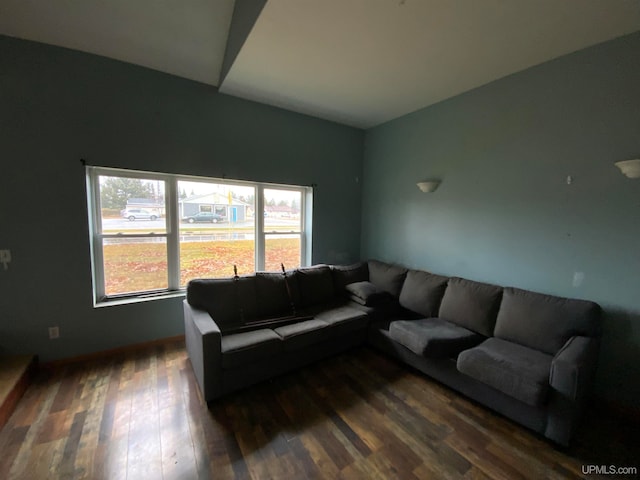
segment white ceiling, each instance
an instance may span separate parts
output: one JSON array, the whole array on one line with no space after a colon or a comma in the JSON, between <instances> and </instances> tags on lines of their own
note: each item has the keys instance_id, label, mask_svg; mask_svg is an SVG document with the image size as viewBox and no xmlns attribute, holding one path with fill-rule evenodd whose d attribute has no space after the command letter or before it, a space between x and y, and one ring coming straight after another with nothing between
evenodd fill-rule
<instances>
[{"instance_id":1,"label":"white ceiling","mask_svg":"<svg viewBox=\"0 0 640 480\"><path fill-rule=\"evenodd\" d=\"M0 0L0 34L56 45L99 55L143 66L182 77L217 86L235 0Z\"/></svg>"},{"instance_id":2,"label":"white ceiling","mask_svg":"<svg viewBox=\"0 0 640 480\"><path fill-rule=\"evenodd\" d=\"M219 91L362 128L371 127L537 64L640 29L640 0L268 0L221 85L219 78L235 0L0 0L0 33L107 56L220 87Z\"/></svg>"}]
</instances>

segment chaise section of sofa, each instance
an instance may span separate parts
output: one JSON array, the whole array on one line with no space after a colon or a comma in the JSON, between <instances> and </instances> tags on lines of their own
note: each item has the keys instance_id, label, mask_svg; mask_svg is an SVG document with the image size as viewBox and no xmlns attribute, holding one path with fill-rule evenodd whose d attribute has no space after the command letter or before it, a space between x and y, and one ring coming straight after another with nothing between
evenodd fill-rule
<instances>
[{"instance_id":1,"label":"chaise section of sofa","mask_svg":"<svg viewBox=\"0 0 640 480\"><path fill-rule=\"evenodd\" d=\"M461 353L457 360L457 366L459 371L497 390L534 407L545 410L546 422L543 434L560 444L568 444L585 405L589 387L595 374L601 332L600 307L593 302L565 298L512 288L505 288L493 336L477 347Z\"/></svg>"},{"instance_id":2,"label":"chaise section of sofa","mask_svg":"<svg viewBox=\"0 0 640 480\"><path fill-rule=\"evenodd\" d=\"M563 298L509 287L502 287L460 278L449 278L417 270L408 270L397 298L398 307L393 314L375 318L370 323L368 341L371 345L395 357L463 394L562 445L567 445L573 436L588 395L596 367L601 329L600 306L590 301ZM389 265L385 268L376 261L378 273L395 271L396 275L401 267ZM391 279L377 279L379 289L390 291Z\"/></svg>"}]
</instances>

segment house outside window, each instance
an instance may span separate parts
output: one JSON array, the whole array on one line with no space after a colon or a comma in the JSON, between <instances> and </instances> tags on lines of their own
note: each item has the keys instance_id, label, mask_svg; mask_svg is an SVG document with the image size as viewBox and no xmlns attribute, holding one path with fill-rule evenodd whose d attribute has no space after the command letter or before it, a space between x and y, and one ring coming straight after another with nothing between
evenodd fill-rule
<instances>
[{"instance_id":1,"label":"house outside window","mask_svg":"<svg viewBox=\"0 0 640 480\"><path fill-rule=\"evenodd\" d=\"M287 269L310 265L311 208L312 192L311 187L268 184L96 167L87 167L88 205L90 223L94 301L95 306L116 299L161 296L182 291L192 278L227 278L234 275L234 265L240 275L262 270L279 270L282 263Z\"/></svg>"}]
</instances>

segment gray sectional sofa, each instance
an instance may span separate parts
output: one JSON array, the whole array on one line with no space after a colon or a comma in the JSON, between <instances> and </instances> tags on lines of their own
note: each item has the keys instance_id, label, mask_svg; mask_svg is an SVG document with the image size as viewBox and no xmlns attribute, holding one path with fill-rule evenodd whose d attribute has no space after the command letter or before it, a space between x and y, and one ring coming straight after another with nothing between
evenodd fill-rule
<instances>
[{"instance_id":1,"label":"gray sectional sofa","mask_svg":"<svg viewBox=\"0 0 640 480\"><path fill-rule=\"evenodd\" d=\"M189 283L184 307L187 350L205 399L210 400L237 389L366 342L471 398L562 445L568 445L586 400L596 366L601 331L599 306L593 302L564 298L457 278L451 278L372 260L352 266L319 266L295 270L286 274L262 273L230 280L195 280Z\"/></svg>"}]
</instances>

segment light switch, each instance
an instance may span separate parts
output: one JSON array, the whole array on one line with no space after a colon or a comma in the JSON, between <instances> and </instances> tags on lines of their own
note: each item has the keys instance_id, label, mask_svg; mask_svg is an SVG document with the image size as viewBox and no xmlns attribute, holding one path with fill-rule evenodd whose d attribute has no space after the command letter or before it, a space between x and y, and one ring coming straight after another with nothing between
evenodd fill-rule
<instances>
[{"instance_id":1,"label":"light switch","mask_svg":"<svg viewBox=\"0 0 640 480\"><path fill-rule=\"evenodd\" d=\"M0 263L4 266L4 270L8 270L8 265L11 261L11 254L10 250L6 249L2 250L0 250Z\"/></svg>"},{"instance_id":2,"label":"light switch","mask_svg":"<svg viewBox=\"0 0 640 480\"><path fill-rule=\"evenodd\" d=\"M573 287L577 288L581 286L584 280L585 276L584 272L575 272L573 278L573 283L572 281Z\"/></svg>"}]
</instances>

